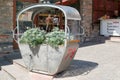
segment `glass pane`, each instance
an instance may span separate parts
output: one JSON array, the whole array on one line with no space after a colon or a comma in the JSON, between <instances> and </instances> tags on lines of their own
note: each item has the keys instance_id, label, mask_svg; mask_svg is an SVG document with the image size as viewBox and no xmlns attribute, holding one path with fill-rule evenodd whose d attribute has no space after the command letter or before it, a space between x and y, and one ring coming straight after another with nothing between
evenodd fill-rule
<instances>
[{"instance_id":1,"label":"glass pane","mask_svg":"<svg viewBox=\"0 0 120 80\"><path fill-rule=\"evenodd\" d=\"M27 10L29 11L26 11L20 15L19 19L19 23L20 33L22 33L28 29L28 28L32 28L33 26L33 21L31 19L33 11L31 10Z\"/></svg>"},{"instance_id":2,"label":"glass pane","mask_svg":"<svg viewBox=\"0 0 120 80\"><path fill-rule=\"evenodd\" d=\"M79 39L80 33L80 21L78 20L68 20L68 25L70 33L70 38L71 40L78 39Z\"/></svg>"},{"instance_id":3,"label":"glass pane","mask_svg":"<svg viewBox=\"0 0 120 80\"><path fill-rule=\"evenodd\" d=\"M25 12L20 16L19 21L20 34L21 33L22 33L28 28L32 28L33 27L33 23L31 19L31 17L33 12L34 11L30 10ZM16 15L24 8L29 5L34 4L32 1L27 2L19 0L16 0Z\"/></svg>"},{"instance_id":4,"label":"glass pane","mask_svg":"<svg viewBox=\"0 0 120 80\"><path fill-rule=\"evenodd\" d=\"M80 31L80 21L78 20L68 20L68 26L70 30L70 34L73 35L78 35Z\"/></svg>"},{"instance_id":5,"label":"glass pane","mask_svg":"<svg viewBox=\"0 0 120 80\"><path fill-rule=\"evenodd\" d=\"M42 29L40 30L44 30L48 32L53 31L51 30L55 27L58 27L60 29L64 29L64 20L65 22L64 18L64 14L59 10L55 8L47 7L36 7L31 9L30 9L21 14L18 20L19 20L19 23L20 33L23 33L26 29L36 27Z\"/></svg>"}]
</instances>

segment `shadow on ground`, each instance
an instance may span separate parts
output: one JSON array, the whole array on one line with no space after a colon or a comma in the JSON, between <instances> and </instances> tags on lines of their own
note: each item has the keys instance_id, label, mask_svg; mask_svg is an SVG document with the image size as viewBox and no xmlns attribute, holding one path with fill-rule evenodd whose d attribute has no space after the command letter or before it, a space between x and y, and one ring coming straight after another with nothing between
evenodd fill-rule
<instances>
[{"instance_id":1,"label":"shadow on ground","mask_svg":"<svg viewBox=\"0 0 120 80\"><path fill-rule=\"evenodd\" d=\"M67 70L56 75L54 76L57 78L61 77L59 78L63 77L61 78L67 77L71 77L81 75L87 75L88 74L94 69L98 66L98 63L88 61L78 60L73 60L71 64Z\"/></svg>"},{"instance_id":2,"label":"shadow on ground","mask_svg":"<svg viewBox=\"0 0 120 80\"><path fill-rule=\"evenodd\" d=\"M95 45L102 44L104 44L106 40L109 40L109 37L99 36L97 37L95 37L87 41L88 40L82 41L79 45L79 47L83 47Z\"/></svg>"}]
</instances>

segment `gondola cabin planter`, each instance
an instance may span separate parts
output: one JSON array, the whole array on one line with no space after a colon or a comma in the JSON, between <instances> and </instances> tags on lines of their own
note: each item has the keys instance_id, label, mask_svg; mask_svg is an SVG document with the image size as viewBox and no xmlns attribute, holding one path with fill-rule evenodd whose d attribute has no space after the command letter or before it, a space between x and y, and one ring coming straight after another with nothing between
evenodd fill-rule
<instances>
[{"instance_id":1,"label":"gondola cabin planter","mask_svg":"<svg viewBox=\"0 0 120 80\"><path fill-rule=\"evenodd\" d=\"M37 4L28 7L24 9L18 14L17 19L17 32L16 36L17 40L16 40L18 43L22 57L26 66L30 71L47 74L52 75L54 75L59 72L63 71L69 66L75 55L79 46L79 41L81 33L80 32L80 22L81 18L79 12L75 9L71 7L58 5L44 4ZM32 14L31 16L29 15L31 18L27 18L29 23L33 25L32 26L30 30L32 29L36 29L37 28L32 28L37 26L34 25L34 20L39 13L43 13L43 11L46 15L46 11L50 11L48 10L54 11L59 10L60 14L61 13L61 11L64 16L64 30L54 30L50 32L44 32L43 30L38 30L38 27L37 30L35 31L38 31L37 33L33 31L30 35L23 34L30 31L25 28L29 26L28 24L21 26L21 23L19 22L23 22L27 20L25 19L20 17L26 14L28 12ZM33 34L33 33L38 34L37 36ZM29 37L29 36L31 36L31 41ZM49 26L48 23L47 26ZM28 39L28 40L26 39L27 37ZM21 40L22 38L23 40L23 41ZM25 35L26 37L23 36ZM39 32L40 31L40 34Z\"/></svg>"},{"instance_id":2,"label":"gondola cabin planter","mask_svg":"<svg viewBox=\"0 0 120 80\"><path fill-rule=\"evenodd\" d=\"M64 52L62 51L66 51L64 49L63 43L64 45L64 38L65 40L64 33L65 35L64 31L57 29L59 28L54 28L52 32L47 32L45 36L45 31L44 30L40 30L37 28L31 28L33 29L28 29L27 31L23 33L22 38L21 36L19 47L23 57L23 59L26 63L25 64L30 71L38 72L45 71L51 74L55 74L55 73L58 69L57 70L57 66L59 66L62 59L60 58L62 57Z\"/></svg>"},{"instance_id":3,"label":"gondola cabin planter","mask_svg":"<svg viewBox=\"0 0 120 80\"><path fill-rule=\"evenodd\" d=\"M57 73L58 71L58 66L59 66L62 59L61 57L63 57L64 53L64 48L63 46L59 47L59 49L57 50L48 45L44 44L46 45L40 45L36 47L33 47L35 48L28 46L30 45L24 44L19 44L19 48L20 48L22 54L21 54L25 63L25 64L30 71L41 73L49 74L53 75Z\"/></svg>"}]
</instances>

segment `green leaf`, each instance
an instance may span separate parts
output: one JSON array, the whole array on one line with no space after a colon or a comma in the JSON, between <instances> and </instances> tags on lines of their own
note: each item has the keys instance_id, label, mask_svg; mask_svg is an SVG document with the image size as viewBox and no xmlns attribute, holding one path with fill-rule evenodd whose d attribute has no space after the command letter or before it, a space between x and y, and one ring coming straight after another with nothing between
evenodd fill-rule
<instances>
[{"instance_id":1,"label":"green leaf","mask_svg":"<svg viewBox=\"0 0 120 80\"><path fill-rule=\"evenodd\" d=\"M60 29L56 27L52 30L52 32L47 33L46 36L46 43L53 47L58 47L60 45L64 44L65 34L66 33L62 30L58 30Z\"/></svg>"},{"instance_id":2,"label":"green leaf","mask_svg":"<svg viewBox=\"0 0 120 80\"><path fill-rule=\"evenodd\" d=\"M42 44L45 40L45 31L40 30L37 28L34 28L30 29L25 32L24 33L21 38L20 41L20 43L26 43L33 47L38 46L36 45Z\"/></svg>"}]
</instances>

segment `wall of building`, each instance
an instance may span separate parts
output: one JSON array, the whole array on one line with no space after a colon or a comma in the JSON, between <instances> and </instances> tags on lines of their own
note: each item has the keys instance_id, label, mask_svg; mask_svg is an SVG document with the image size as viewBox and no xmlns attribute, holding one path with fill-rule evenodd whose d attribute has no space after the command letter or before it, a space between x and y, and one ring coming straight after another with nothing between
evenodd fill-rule
<instances>
[{"instance_id":1,"label":"wall of building","mask_svg":"<svg viewBox=\"0 0 120 80\"><path fill-rule=\"evenodd\" d=\"M8 53L8 52L12 51L12 42L13 40L12 35L13 21L13 0L0 0L0 52L4 53Z\"/></svg>"},{"instance_id":2,"label":"wall of building","mask_svg":"<svg viewBox=\"0 0 120 80\"><path fill-rule=\"evenodd\" d=\"M83 27L85 31L85 35L87 38L87 40L89 40L93 38L94 37L98 36L99 34L99 25L94 25L92 20L93 6L92 7L93 3L93 0L80 0L80 11L82 18L81 24Z\"/></svg>"},{"instance_id":3,"label":"wall of building","mask_svg":"<svg viewBox=\"0 0 120 80\"><path fill-rule=\"evenodd\" d=\"M12 34L13 20L13 0L0 0L0 35L13 35ZM12 40L12 37L7 37L7 39L3 38L0 37L0 41L7 41L5 42ZM3 37L4 37L5 36L3 36Z\"/></svg>"},{"instance_id":4,"label":"wall of building","mask_svg":"<svg viewBox=\"0 0 120 80\"><path fill-rule=\"evenodd\" d=\"M88 38L92 37L97 36L98 32L99 34L99 29L98 25L93 25L92 20L93 6L92 8L93 3L92 1L94 0L80 0L80 11L82 18L82 19L81 23L85 30L85 33ZM0 34L10 34L12 33L13 25L13 0L0 0ZM4 39L6 40L2 40L5 41L10 39Z\"/></svg>"}]
</instances>

